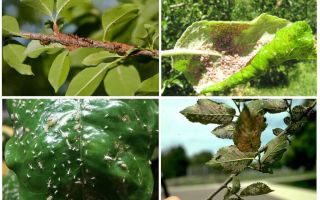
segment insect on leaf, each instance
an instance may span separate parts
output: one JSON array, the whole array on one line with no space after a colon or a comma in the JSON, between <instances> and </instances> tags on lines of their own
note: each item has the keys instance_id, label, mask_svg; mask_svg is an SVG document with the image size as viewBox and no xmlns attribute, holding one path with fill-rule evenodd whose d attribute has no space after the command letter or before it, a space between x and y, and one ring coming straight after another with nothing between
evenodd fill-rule
<instances>
[{"instance_id":1,"label":"insect on leaf","mask_svg":"<svg viewBox=\"0 0 320 200\"><path fill-rule=\"evenodd\" d=\"M211 100L205 99L198 99L197 104L186 108L179 113L183 114L189 121L194 122L199 122L203 124L215 123L216 124L227 124L232 121L233 118L236 112L233 108L223 103L218 103Z\"/></svg>"},{"instance_id":2,"label":"insect on leaf","mask_svg":"<svg viewBox=\"0 0 320 200\"><path fill-rule=\"evenodd\" d=\"M216 154L214 156L208 163L207 161L207 165L215 167L222 167L224 171L232 173L237 173L242 171L251 163L255 156L255 152L243 152L239 150L236 146L232 145L232 146L220 148Z\"/></svg>"},{"instance_id":3,"label":"insect on leaf","mask_svg":"<svg viewBox=\"0 0 320 200\"><path fill-rule=\"evenodd\" d=\"M267 194L273 191L273 190L270 189L266 184L259 182L252 184L248 186L244 189L241 191L240 196L255 196L260 195Z\"/></svg>"},{"instance_id":4,"label":"insect on leaf","mask_svg":"<svg viewBox=\"0 0 320 200\"><path fill-rule=\"evenodd\" d=\"M2 16L2 27L3 35L8 35L10 34L14 35L18 35L20 34L19 25L16 19L17 18L15 18L11 16Z\"/></svg>"},{"instance_id":5,"label":"insect on leaf","mask_svg":"<svg viewBox=\"0 0 320 200\"><path fill-rule=\"evenodd\" d=\"M69 73L70 67L69 51L64 51L58 55L53 62L49 72L48 79L50 83L54 89L56 93L57 93L59 89L65 81L66 80Z\"/></svg>"},{"instance_id":6,"label":"insect on leaf","mask_svg":"<svg viewBox=\"0 0 320 200\"><path fill-rule=\"evenodd\" d=\"M261 144L261 140L260 139L262 131L266 128L266 125L265 120L262 114L260 114L252 115L247 106L245 104L244 107L240 114L240 116L237 121L236 124L236 129L233 135L233 139L235 144L239 149L240 151L247 152L256 152L259 148Z\"/></svg>"},{"instance_id":7,"label":"insect on leaf","mask_svg":"<svg viewBox=\"0 0 320 200\"><path fill-rule=\"evenodd\" d=\"M120 65L110 70L105 77L104 82L104 87L106 91L107 94L111 96L133 96L141 83L139 74L135 67L131 65L127 66L123 65Z\"/></svg>"}]
</instances>

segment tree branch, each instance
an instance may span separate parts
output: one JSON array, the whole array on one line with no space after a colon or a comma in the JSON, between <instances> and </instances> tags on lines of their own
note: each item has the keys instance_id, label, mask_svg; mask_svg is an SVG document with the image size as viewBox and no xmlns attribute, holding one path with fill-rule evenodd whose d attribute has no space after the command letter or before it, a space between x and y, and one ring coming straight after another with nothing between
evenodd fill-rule
<instances>
[{"instance_id":1,"label":"tree branch","mask_svg":"<svg viewBox=\"0 0 320 200\"><path fill-rule=\"evenodd\" d=\"M236 174L231 174L229 178L211 195L205 200L212 200L213 198L214 197L225 188L227 188L227 185L232 181L233 177L237 176L242 172L240 172ZM313 109L316 105L316 100L314 100L306 110L300 117L298 120L300 120L304 117L306 116L307 117L310 115ZM255 157L260 155L262 152L266 151L268 146L266 145L262 147L257 151ZM287 134L289 129L292 125L288 125L286 129L281 132L277 137L279 137L281 135Z\"/></svg>"},{"instance_id":2,"label":"tree branch","mask_svg":"<svg viewBox=\"0 0 320 200\"><path fill-rule=\"evenodd\" d=\"M205 200L212 200L213 198L214 197L221 191L225 188L227 188L227 186L232 180L235 176L239 175L239 173L235 173L237 174L231 174L227 180L211 195Z\"/></svg>"},{"instance_id":3,"label":"tree branch","mask_svg":"<svg viewBox=\"0 0 320 200\"><path fill-rule=\"evenodd\" d=\"M87 38L79 37L75 35L59 33L55 33L54 35L48 34L36 33L22 32L24 33L20 33L20 37L21 37L34 40L40 40L42 44L59 43L67 47L67 48L72 50L81 47L86 47L101 48L106 50L112 52L116 53L120 55L125 55L129 50L137 48L134 46L122 43L113 42L105 41L107 42L98 41ZM158 50L152 50L142 49L137 51L132 54L133 55L141 55L151 57L158 57Z\"/></svg>"}]
</instances>

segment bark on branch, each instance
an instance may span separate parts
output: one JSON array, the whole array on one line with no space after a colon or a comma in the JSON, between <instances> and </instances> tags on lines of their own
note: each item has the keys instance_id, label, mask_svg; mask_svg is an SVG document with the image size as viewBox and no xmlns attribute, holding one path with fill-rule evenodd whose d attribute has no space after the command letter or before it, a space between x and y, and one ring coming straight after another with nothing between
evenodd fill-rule
<instances>
[{"instance_id":1,"label":"bark on branch","mask_svg":"<svg viewBox=\"0 0 320 200\"><path fill-rule=\"evenodd\" d=\"M24 38L35 40L40 40L42 44L57 43L59 43L65 46L69 49L75 49L81 47L86 47L101 48L106 50L112 52L116 53L120 55L124 55L130 50L136 48L135 46L130 45L122 43L112 42L105 41L107 42L98 41L87 38L79 37L75 35L59 33L57 34L48 34L36 33L22 32L24 33L20 33L20 36ZM142 50L138 50L132 55L140 55L152 57L158 57L158 51L156 50L152 50L140 49Z\"/></svg>"}]
</instances>

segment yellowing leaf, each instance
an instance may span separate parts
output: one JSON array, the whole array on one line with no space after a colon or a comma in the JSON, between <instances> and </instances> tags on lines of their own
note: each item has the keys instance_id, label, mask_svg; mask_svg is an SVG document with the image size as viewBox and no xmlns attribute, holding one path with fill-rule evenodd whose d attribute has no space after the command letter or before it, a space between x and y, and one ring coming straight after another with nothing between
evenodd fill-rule
<instances>
[{"instance_id":1,"label":"yellowing leaf","mask_svg":"<svg viewBox=\"0 0 320 200\"><path fill-rule=\"evenodd\" d=\"M240 114L240 116L237 121L236 130L234 133L234 135L233 139L235 144L239 149L240 151L247 152L256 152L259 148L261 144L261 142L260 137L263 130L265 129L266 125L265 120L262 114L257 113L256 115L253 115L249 110L246 104Z\"/></svg>"},{"instance_id":2,"label":"yellowing leaf","mask_svg":"<svg viewBox=\"0 0 320 200\"><path fill-rule=\"evenodd\" d=\"M135 67L130 65L131 66L129 66L120 65L115 68L110 70L107 74L104 80L104 87L108 95L113 96L134 96L134 95L140 84L141 83L139 74Z\"/></svg>"},{"instance_id":3,"label":"yellowing leaf","mask_svg":"<svg viewBox=\"0 0 320 200\"><path fill-rule=\"evenodd\" d=\"M16 19L16 18L9 16L3 16L2 19L2 25L3 35L7 35L11 34L14 35L18 35L20 34L19 25Z\"/></svg>"},{"instance_id":4,"label":"yellowing leaf","mask_svg":"<svg viewBox=\"0 0 320 200\"><path fill-rule=\"evenodd\" d=\"M50 83L54 89L56 93L57 93L59 89L63 84L67 78L69 72L70 66L69 52L68 51L64 51L58 55L53 62L49 72L49 74L48 78Z\"/></svg>"}]
</instances>

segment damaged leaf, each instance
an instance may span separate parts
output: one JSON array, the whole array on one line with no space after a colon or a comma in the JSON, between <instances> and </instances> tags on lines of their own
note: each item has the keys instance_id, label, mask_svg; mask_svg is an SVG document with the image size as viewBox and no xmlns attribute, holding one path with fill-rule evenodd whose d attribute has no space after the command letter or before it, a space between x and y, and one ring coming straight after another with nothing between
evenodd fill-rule
<instances>
[{"instance_id":1,"label":"damaged leaf","mask_svg":"<svg viewBox=\"0 0 320 200\"><path fill-rule=\"evenodd\" d=\"M248 186L244 189L241 191L240 196L255 196L260 195L267 194L273 191L273 190L270 189L266 184L259 182L255 183L254 183Z\"/></svg>"},{"instance_id":2,"label":"damaged leaf","mask_svg":"<svg viewBox=\"0 0 320 200\"><path fill-rule=\"evenodd\" d=\"M218 103L211 100L205 99L198 99L197 104L186 108L179 113L183 114L189 121L194 122L199 122L203 124L215 123L216 124L226 124L232 121L233 118L236 112L233 108L223 103Z\"/></svg>"},{"instance_id":3,"label":"damaged leaf","mask_svg":"<svg viewBox=\"0 0 320 200\"><path fill-rule=\"evenodd\" d=\"M236 146L232 145L232 146L220 148L218 151L211 160L207 163L209 166L218 167L222 167L224 171L232 173L237 173L242 171L251 163L255 156L255 152L243 152L239 150Z\"/></svg>"},{"instance_id":4,"label":"damaged leaf","mask_svg":"<svg viewBox=\"0 0 320 200\"><path fill-rule=\"evenodd\" d=\"M183 72L185 76L194 87L197 93L202 94L213 92L220 92L233 87L241 83L246 82L255 77L263 74L270 68L278 65L289 60L301 60L310 58L315 59L316 55L315 40L311 29L307 23L303 21L292 23L284 19L266 14L263 14L251 21L234 21L230 22L220 21L201 21L193 23L183 34L177 42L174 48L175 51L186 52L172 55L173 59L172 65L174 69ZM199 54L199 51L205 52Z\"/></svg>"},{"instance_id":5,"label":"damaged leaf","mask_svg":"<svg viewBox=\"0 0 320 200\"><path fill-rule=\"evenodd\" d=\"M264 119L263 115L260 114L252 115L246 105L244 105L244 107L237 121L236 126L236 130L234 133L233 139L235 144L239 149L240 151L247 152L254 152L258 150L260 146L261 142L260 137L262 132L266 127L265 119Z\"/></svg>"},{"instance_id":6,"label":"damaged leaf","mask_svg":"<svg viewBox=\"0 0 320 200\"><path fill-rule=\"evenodd\" d=\"M221 125L217 127L213 130L212 129L212 134L213 134L219 138L226 139L231 139L233 138L234 130L235 132L236 123L234 122L230 122L230 123L223 125Z\"/></svg>"}]
</instances>

